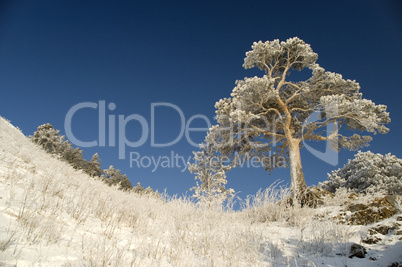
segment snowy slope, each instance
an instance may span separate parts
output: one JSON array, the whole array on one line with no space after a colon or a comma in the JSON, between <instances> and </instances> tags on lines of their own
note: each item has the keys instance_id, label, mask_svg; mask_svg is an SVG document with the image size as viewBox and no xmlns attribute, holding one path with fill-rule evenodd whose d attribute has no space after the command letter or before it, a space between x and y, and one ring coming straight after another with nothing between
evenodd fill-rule
<instances>
[{"instance_id":1,"label":"snowy slope","mask_svg":"<svg viewBox=\"0 0 402 267\"><path fill-rule=\"evenodd\" d=\"M29 141L19 130L0 117L0 266L387 266L394 262L402 262L402 242L393 236L387 236L377 245L365 245L369 250L365 259L347 258L351 243L359 243L369 227L340 225L328 219L320 220L313 219L316 214L331 214L340 208L336 206L314 210L308 208L287 210L266 201L240 212L212 210L208 211L197 207L187 199L166 197L162 200L119 191L70 167L65 163L54 158ZM387 223L395 223L395 218L388 219ZM375 262L368 259L375 256Z\"/></svg>"}]
</instances>

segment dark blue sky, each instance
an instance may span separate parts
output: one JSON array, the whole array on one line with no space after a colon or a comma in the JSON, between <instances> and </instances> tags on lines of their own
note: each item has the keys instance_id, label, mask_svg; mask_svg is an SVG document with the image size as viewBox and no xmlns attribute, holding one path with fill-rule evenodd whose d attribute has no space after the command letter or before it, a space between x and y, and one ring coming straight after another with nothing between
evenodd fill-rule
<instances>
[{"instance_id":1,"label":"dark blue sky","mask_svg":"<svg viewBox=\"0 0 402 267\"><path fill-rule=\"evenodd\" d=\"M190 1L16 1L0 1L0 114L22 129L26 135L31 135L39 125L49 122L65 134L64 124L65 116L71 107L82 102L97 103L102 100L116 105L116 110L106 112L110 116L139 114L150 124L151 103L168 102L177 105L183 112L187 120L197 113L213 119L215 102L224 97L229 97L236 79L262 74L257 71L242 69L244 56L254 41L281 40L296 36L310 44L319 57L318 63L327 70L340 73L346 78L356 80L361 84L363 96L379 104L387 105L392 118L390 134L375 136L369 150L378 153L391 153L401 157L402 112L400 79L401 75L402 11L401 1ZM83 148L85 157L89 160L93 153L98 152L106 169L111 164L125 172L134 184L139 181L161 191L167 187L169 194L182 194L195 184L193 175L178 168L161 168L154 172L150 168L130 168L128 154L132 152L155 158L173 153L187 158L194 149L184 137L175 145L164 148L152 148L149 135L146 143L138 148L127 148L126 160L119 160L117 147ZM274 171L270 176L263 170L242 168L228 173L229 186L245 195L266 187L277 179L289 182L289 170ZM304 151L302 157L306 180L309 185L325 180L327 173L342 166L356 152L341 152L339 165L332 166ZM155 122L155 137L157 142L169 142L179 134L180 123L178 113L169 107L156 109ZM72 129L77 138L87 142L96 139L98 134L98 119L97 110L86 108L74 114ZM133 141L141 138L140 123L132 122L127 125L127 138ZM202 142L204 133L190 134L196 143ZM202 127L207 125L201 120L195 120L192 125Z\"/></svg>"}]
</instances>

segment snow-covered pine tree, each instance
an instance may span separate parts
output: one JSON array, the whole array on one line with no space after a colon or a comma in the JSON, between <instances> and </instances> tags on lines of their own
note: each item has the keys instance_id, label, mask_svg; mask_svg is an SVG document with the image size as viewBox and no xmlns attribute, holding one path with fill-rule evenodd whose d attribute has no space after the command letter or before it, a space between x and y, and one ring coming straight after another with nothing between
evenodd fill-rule
<instances>
[{"instance_id":1,"label":"snow-covered pine tree","mask_svg":"<svg viewBox=\"0 0 402 267\"><path fill-rule=\"evenodd\" d=\"M30 136L31 141L39 145L49 153L56 154L60 153L62 144L65 137L59 134L59 130L57 130L49 123L47 123L42 125L38 126L37 131L34 132L33 136Z\"/></svg>"},{"instance_id":2,"label":"snow-covered pine tree","mask_svg":"<svg viewBox=\"0 0 402 267\"><path fill-rule=\"evenodd\" d=\"M365 131L372 133L387 133L389 129L383 126L391 121L385 105L375 105L372 101L362 98L359 85L356 81L346 80L339 74L326 71L316 63L318 56L309 45L299 38L295 37L282 42L278 40L253 43L251 51L247 52L243 67L247 69L257 67L265 73L262 77L247 78L237 81L230 98L225 98L215 103L218 127L212 129L220 135L219 143L216 147L221 154L229 156L233 159L250 154L258 158L263 158L268 156L283 157L287 158L290 164L291 188L294 197L299 200L306 188L306 184L302 168L300 149L303 141L327 141L331 143L333 149L337 150L341 148L356 149L368 144L372 136L361 136L357 134L350 136L342 129ZM291 75L304 69L312 72L310 79L298 81ZM314 113L319 114L318 119L310 121L307 119ZM325 126L333 124L332 130Z\"/></svg>"},{"instance_id":3,"label":"snow-covered pine tree","mask_svg":"<svg viewBox=\"0 0 402 267\"><path fill-rule=\"evenodd\" d=\"M195 180L199 180L193 188L190 189L194 191L194 196L198 200L200 204L210 208L214 206L217 207L221 206L224 201L234 195L234 190L229 188L228 190L225 186L227 183L226 176L226 172L232 167L224 164L225 159L221 155L217 154L212 145L213 143L212 139L214 138L210 132L205 139L205 143L200 144L200 151L193 152L194 156L194 163L188 165L189 171L196 174Z\"/></svg>"},{"instance_id":4,"label":"snow-covered pine tree","mask_svg":"<svg viewBox=\"0 0 402 267\"><path fill-rule=\"evenodd\" d=\"M343 168L333 171L331 175L328 175L328 181L319 184L320 186L329 191L335 193L338 188L346 188L354 191L358 193L363 192L372 191L376 192L383 191L389 194L393 194L402 195L402 160L393 155L389 154L384 155L380 154L375 154L369 151L365 152L359 151L355 156L355 158L348 161L348 162Z\"/></svg>"},{"instance_id":5,"label":"snow-covered pine tree","mask_svg":"<svg viewBox=\"0 0 402 267\"><path fill-rule=\"evenodd\" d=\"M79 148L74 148L71 143L67 140L62 143L61 148L59 153L61 158L67 162L71 165L76 169L80 169L85 171L88 167L89 163L88 162L83 156L83 151Z\"/></svg>"},{"instance_id":6,"label":"snow-covered pine tree","mask_svg":"<svg viewBox=\"0 0 402 267\"><path fill-rule=\"evenodd\" d=\"M95 153L92 157L88 164L88 166L85 170L86 173L93 177L97 177L101 176L103 172L101 168L100 158L99 157L98 153Z\"/></svg>"},{"instance_id":7,"label":"snow-covered pine tree","mask_svg":"<svg viewBox=\"0 0 402 267\"><path fill-rule=\"evenodd\" d=\"M148 186L147 188L142 187L141 183L139 181L136 186L132 188L132 192L136 193L140 195L148 195L161 196L156 192L152 189L152 188Z\"/></svg>"},{"instance_id":8,"label":"snow-covered pine tree","mask_svg":"<svg viewBox=\"0 0 402 267\"><path fill-rule=\"evenodd\" d=\"M122 174L120 170L114 168L113 165L110 165L109 169L105 169L103 172L104 180L109 186L115 185L119 185L120 190L127 190L132 188L132 185L127 176Z\"/></svg>"}]
</instances>

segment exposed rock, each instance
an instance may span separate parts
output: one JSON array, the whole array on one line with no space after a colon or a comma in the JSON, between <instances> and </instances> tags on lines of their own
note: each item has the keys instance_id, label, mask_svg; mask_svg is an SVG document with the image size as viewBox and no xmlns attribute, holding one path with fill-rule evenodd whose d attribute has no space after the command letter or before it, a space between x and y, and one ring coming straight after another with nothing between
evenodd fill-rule
<instances>
[{"instance_id":1,"label":"exposed rock","mask_svg":"<svg viewBox=\"0 0 402 267\"><path fill-rule=\"evenodd\" d=\"M377 198L371 203L367 205L361 203L357 203L349 204L344 210L349 211L353 214L344 218L348 224L357 225L366 225L381 221L394 215L399 211L396 207L396 196L386 196L381 198Z\"/></svg>"},{"instance_id":2,"label":"exposed rock","mask_svg":"<svg viewBox=\"0 0 402 267\"><path fill-rule=\"evenodd\" d=\"M397 219L397 221L402 221L402 216L398 216Z\"/></svg>"},{"instance_id":3,"label":"exposed rock","mask_svg":"<svg viewBox=\"0 0 402 267\"><path fill-rule=\"evenodd\" d=\"M356 257L361 258L365 258L365 254L367 254L366 248L358 244L353 244L350 249L349 259L350 258Z\"/></svg>"},{"instance_id":4,"label":"exposed rock","mask_svg":"<svg viewBox=\"0 0 402 267\"><path fill-rule=\"evenodd\" d=\"M359 204L352 204L347 207L347 211L348 210L352 212L360 211L365 210L369 207L368 206L363 204L357 203Z\"/></svg>"},{"instance_id":5,"label":"exposed rock","mask_svg":"<svg viewBox=\"0 0 402 267\"><path fill-rule=\"evenodd\" d=\"M368 228L368 233L371 235L379 234L386 235L391 232L395 232L396 227L394 226L378 225L377 227L373 227L369 229Z\"/></svg>"},{"instance_id":6,"label":"exposed rock","mask_svg":"<svg viewBox=\"0 0 402 267\"><path fill-rule=\"evenodd\" d=\"M396 230L400 230L400 223L393 222L395 223L392 223L394 229Z\"/></svg>"},{"instance_id":7,"label":"exposed rock","mask_svg":"<svg viewBox=\"0 0 402 267\"><path fill-rule=\"evenodd\" d=\"M374 228L370 228L373 230L383 235L387 235L389 232L394 230L396 228L389 226L381 225L379 226Z\"/></svg>"},{"instance_id":8,"label":"exposed rock","mask_svg":"<svg viewBox=\"0 0 402 267\"><path fill-rule=\"evenodd\" d=\"M369 244L375 244L382 240L382 239L373 235L379 235L377 234L386 235L392 233L397 235L399 234L397 233L402 234L402 231L400 231L396 232L396 229L399 229L399 225L395 224L391 225L393 226L381 225L380 225L368 229L368 234L371 235L361 241L364 243Z\"/></svg>"},{"instance_id":9,"label":"exposed rock","mask_svg":"<svg viewBox=\"0 0 402 267\"><path fill-rule=\"evenodd\" d=\"M371 237L368 237L362 240L363 243L368 244L377 244L380 240L381 242L381 239L377 237L373 236L369 236Z\"/></svg>"},{"instance_id":10,"label":"exposed rock","mask_svg":"<svg viewBox=\"0 0 402 267\"><path fill-rule=\"evenodd\" d=\"M373 207L387 207L391 208L396 209L397 203L397 197L394 195L387 195L387 196L380 198L375 198L374 202L373 202L368 206Z\"/></svg>"}]
</instances>

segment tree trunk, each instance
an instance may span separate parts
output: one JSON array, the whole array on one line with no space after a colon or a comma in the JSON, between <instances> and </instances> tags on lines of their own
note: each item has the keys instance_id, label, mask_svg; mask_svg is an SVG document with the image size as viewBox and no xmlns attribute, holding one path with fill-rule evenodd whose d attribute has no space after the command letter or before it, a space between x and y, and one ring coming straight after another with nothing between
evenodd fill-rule
<instances>
[{"instance_id":1,"label":"tree trunk","mask_svg":"<svg viewBox=\"0 0 402 267\"><path fill-rule=\"evenodd\" d=\"M296 202L300 203L302 194L304 193L307 188L302 169L299 142L296 140L291 140L293 141L289 142L289 148L288 146L289 152L290 165L291 183L291 189L293 197L294 203Z\"/></svg>"}]
</instances>

